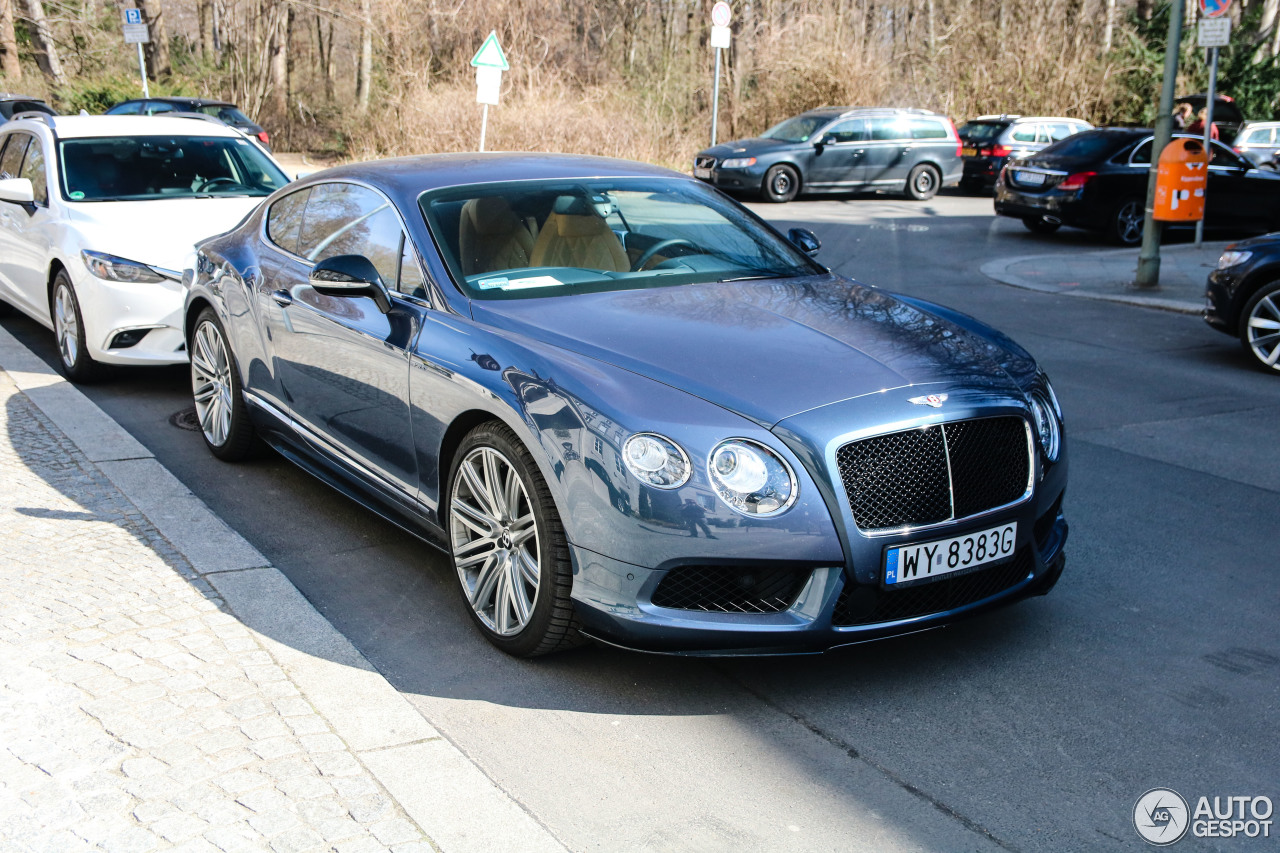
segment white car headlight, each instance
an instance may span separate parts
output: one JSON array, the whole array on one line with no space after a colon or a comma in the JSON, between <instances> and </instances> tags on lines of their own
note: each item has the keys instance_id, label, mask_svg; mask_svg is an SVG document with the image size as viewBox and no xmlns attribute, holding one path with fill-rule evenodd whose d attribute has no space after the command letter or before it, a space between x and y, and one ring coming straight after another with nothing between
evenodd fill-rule
<instances>
[{"instance_id":1,"label":"white car headlight","mask_svg":"<svg viewBox=\"0 0 1280 853\"><path fill-rule=\"evenodd\" d=\"M746 168L753 165L757 162L755 157L746 157L744 158L728 158L722 161L720 165L722 169Z\"/></svg>"},{"instance_id":2,"label":"white car headlight","mask_svg":"<svg viewBox=\"0 0 1280 853\"><path fill-rule=\"evenodd\" d=\"M108 254L86 250L82 250L82 258L86 266L93 275L104 280L134 283L147 283L165 281L164 277L147 265Z\"/></svg>"},{"instance_id":3,"label":"white car headlight","mask_svg":"<svg viewBox=\"0 0 1280 853\"><path fill-rule=\"evenodd\" d=\"M624 463L630 473L642 482L660 489L674 489L684 485L690 479L691 467L687 455L677 444L663 436L653 433L639 433L633 435L624 443L622 454Z\"/></svg>"},{"instance_id":4,"label":"white car headlight","mask_svg":"<svg viewBox=\"0 0 1280 853\"><path fill-rule=\"evenodd\" d=\"M1252 256L1252 252L1244 251L1228 250L1223 252L1218 261L1217 265L1217 269L1225 269L1242 264Z\"/></svg>"},{"instance_id":5,"label":"white car headlight","mask_svg":"<svg viewBox=\"0 0 1280 853\"><path fill-rule=\"evenodd\" d=\"M745 515L756 517L776 515L784 511L794 503L798 493L798 487L793 472L783 459L763 445L744 439L731 439L720 443L708 457L708 473L717 494L730 508Z\"/></svg>"}]
</instances>

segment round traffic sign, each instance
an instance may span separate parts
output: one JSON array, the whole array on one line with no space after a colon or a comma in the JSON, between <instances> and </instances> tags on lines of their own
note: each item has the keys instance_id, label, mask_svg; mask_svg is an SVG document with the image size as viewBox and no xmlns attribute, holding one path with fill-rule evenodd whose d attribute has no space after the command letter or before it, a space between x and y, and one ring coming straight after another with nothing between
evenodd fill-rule
<instances>
[{"instance_id":1,"label":"round traffic sign","mask_svg":"<svg viewBox=\"0 0 1280 853\"><path fill-rule=\"evenodd\" d=\"M724 27L729 25L731 17L731 9L728 3L720 0L714 4L711 14L712 23L716 26Z\"/></svg>"},{"instance_id":2,"label":"round traffic sign","mask_svg":"<svg viewBox=\"0 0 1280 853\"><path fill-rule=\"evenodd\" d=\"M1232 0L1199 0L1199 6L1203 15L1212 18L1219 17L1227 12Z\"/></svg>"}]
</instances>

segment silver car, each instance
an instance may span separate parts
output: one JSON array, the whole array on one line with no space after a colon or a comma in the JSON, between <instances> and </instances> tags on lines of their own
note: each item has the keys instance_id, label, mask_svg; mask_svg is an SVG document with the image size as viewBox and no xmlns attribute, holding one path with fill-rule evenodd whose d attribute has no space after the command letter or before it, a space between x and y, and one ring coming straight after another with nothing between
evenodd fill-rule
<instances>
[{"instance_id":1,"label":"silver car","mask_svg":"<svg viewBox=\"0 0 1280 853\"><path fill-rule=\"evenodd\" d=\"M1012 115L986 115L972 120L960 128L964 169L960 187L971 192L988 189L994 185L1000 171L1009 160L1027 156L1060 140L1093 127L1087 122L1075 118Z\"/></svg>"},{"instance_id":2,"label":"silver car","mask_svg":"<svg viewBox=\"0 0 1280 853\"><path fill-rule=\"evenodd\" d=\"M1280 122L1248 122L1241 127L1233 145L1235 151L1256 164L1274 160L1277 154L1280 154Z\"/></svg>"}]
</instances>

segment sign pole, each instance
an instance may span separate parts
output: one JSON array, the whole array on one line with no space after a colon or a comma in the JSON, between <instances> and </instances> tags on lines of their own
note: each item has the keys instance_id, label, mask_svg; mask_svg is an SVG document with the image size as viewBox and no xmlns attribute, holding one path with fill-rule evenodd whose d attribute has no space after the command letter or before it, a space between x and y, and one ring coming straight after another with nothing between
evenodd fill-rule
<instances>
[{"instance_id":1,"label":"sign pole","mask_svg":"<svg viewBox=\"0 0 1280 853\"><path fill-rule=\"evenodd\" d=\"M1155 288L1159 286L1160 255L1159 250L1161 227L1153 218L1159 157L1172 137L1172 114L1184 14L1184 0L1172 0L1166 47L1164 73L1154 135L1145 206L1143 239L1138 261L1135 286L1139 288Z\"/></svg>"},{"instance_id":2,"label":"sign pole","mask_svg":"<svg viewBox=\"0 0 1280 853\"><path fill-rule=\"evenodd\" d=\"M711 131L711 145L715 146L717 142L718 120L718 106L721 72L721 51L731 45L731 31L729 27L732 13L729 4L723 0L719 0L714 5L711 12L712 26L710 36L710 44L715 51L715 64L713 92Z\"/></svg>"},{"instance_id":3,"label":"sign pole","mask_svg":"<svg viewBox=\"0 0 1280 853\"><path fill-rule=\"evenodd\" d=\"M1211 142L1213 123L1213 113L1216 96L1216 84L1219 50L1216 46L1211 48L1210 73L1207 95L1206 112L1204 132L1204 148L1212 162L1212 151ZM1201 247L1203 240L1204 222L1203 218L1196 222L1195 239L1195 244L1197 248Z\"/></svg>"},{"instance_id":4,"label":"sign pole","mask_svg":"<svg viewBox=\"0 0 1280 853\"><path fill-rule=\"evenodd\" d=\"M137 51L144 98L149 98L149 88L145 66L144 53L142 43L137 43Z\"/></svg>"},{"instance_id":5,"label":"sign pole","mask_svg":"<svg viewBox=\"0 0 1280 853\"><path fill-rule=\"evenodd\" d=\"M715 50L715 66L713 92L713 107L711 133L711 146L715 146L717 142L718 114L718 100L720 84L720 61L722 48L717 47Z\"/></svg>"},{"instance_id":6,"label":"sign pole","mask_svg":"<svg viewBox=\"0 0 1280 853\"><path fill-rule=\"evenodd\" d=\"M487 103L483 105L482 118L482 125L480 133L479 152L483 153L485 150L485 140L487 128L488 105Z\"/></svg>"}]
</instances>

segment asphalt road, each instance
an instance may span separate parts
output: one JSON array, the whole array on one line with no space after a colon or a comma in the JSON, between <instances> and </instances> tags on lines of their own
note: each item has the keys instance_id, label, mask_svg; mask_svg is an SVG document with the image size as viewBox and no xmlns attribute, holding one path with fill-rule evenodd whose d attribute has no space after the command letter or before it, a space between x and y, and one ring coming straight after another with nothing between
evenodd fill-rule
<instances>
[{"instance_id":1,"label":"asphalt road","mask_svg":"<svg viewBox=\"0 0 1280 853\"><path fill-rule=\"evenodd\" d=\"M445 558L274 456L233 467L213 460L197 435L169 424L170 416L190 405L185 369L124 372L86 392L263 553L451 740L574 851L1129 850L1144 848L1130 823L1134 802L1147 789L1167 785L1186 796L1266 795L1279 802L1280 634L1277 626L1277 544L1280 540L1280 378L1253 370L1236 344L1193 317L1012 289L983 278L977 268L994 257L1089 250L1101 245L1080 231L1040 237L990 215L990 200L943 196L925 204L870 197L755 207L778 224L810 226L824 242L821 261L866 282L952 305L998 326L1030 349L1052 376L1067 415L1072 471L1066 507L1072 529L1066 574L1052 594L948 629L801 659L685 660L591 648L534 662L516 662L491 649L470 625ZM7 318L2 324L52 362L52 335L23 318ZM1186 840L1178 849L1275 850L1275 840Z\"/></svg>"}]
</instances>

